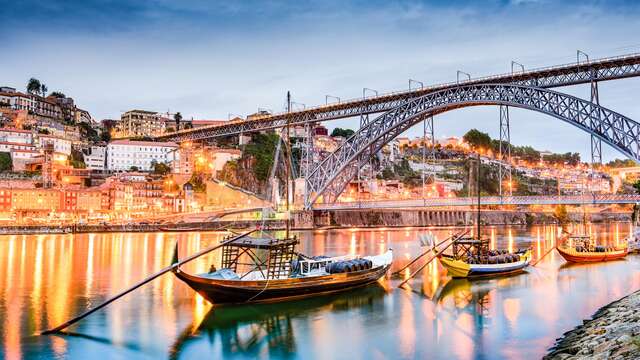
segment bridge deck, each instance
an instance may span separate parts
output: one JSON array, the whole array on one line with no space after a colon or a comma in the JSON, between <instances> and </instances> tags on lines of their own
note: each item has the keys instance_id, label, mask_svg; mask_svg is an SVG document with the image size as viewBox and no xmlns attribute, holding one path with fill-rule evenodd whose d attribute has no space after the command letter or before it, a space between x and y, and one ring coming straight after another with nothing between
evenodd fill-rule
<instances>
[{"instance_id":1,"label":"bridge deck","mask_svg":"<svg viewBox=\"0 0 640 360\"><path fill-rule=\"evenodd\" d=\"M640 195L605 195L595 194L593 195L587 195L539 196L507 196L501 197L497 196L485 197L481 197L481 205L558 205L562 204L567 205L596 204L631 204L640 203ZM329 204L314 204L313 210L338 210L361 209L382 209L427 207L444 206L473 206L477 204L477 198L469 197L464 197L460 198L432 198L412 200L388 200L372 201L350 202L340 202Z\"/></svg>"},{"instance_id":2,"label":"bridge deck","mask_svg":"<svg viewBox=\"0 0 640 360\"><path fill-rule=\"evenodd\" d=\"M545 88L559 87L587 83L594 79L601 81L640 76L640 53L621 56L599 59L577 63L559 65L525 71L474 78L464 81L440 84L417 89L401 91L354 99L314 107L288 113L279 113L257 117L251 120L231 121L227 124L184 130L156 137L157 140L176 141L194 141L249 132L258 131L282 127L288 118L291 124L300 124L308 122L319 122L387 111L397 106L408 99L419 97L437 91L449 89L462 85L470 85L492 83L507 83Z\"/></svg>"}]
</instances>

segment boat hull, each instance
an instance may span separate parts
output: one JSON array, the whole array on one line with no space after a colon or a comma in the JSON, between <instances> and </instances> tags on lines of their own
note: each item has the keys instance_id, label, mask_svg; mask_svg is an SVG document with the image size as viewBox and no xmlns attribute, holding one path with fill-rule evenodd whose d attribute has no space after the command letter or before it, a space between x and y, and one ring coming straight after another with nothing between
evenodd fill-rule
<instances>
[{"instance_id":1,"label":"boat hull","mask_svg":"<svg viewBox=\"0 0 640 360\"><path fill-rule=\"evenodd\" d=\"M576 263L590 263L608 261L618 260L624 258L628 253L627 249L613 251L603 252L578 252L572 249L557 247L557 249L560 254L566 261Z\"/></svg>"},{"instance_id":2,"label":"boat hull","mask_svg":"<svg viewBox=\"0 0 640 360\"><path fill-rule=\"evenodd\" d=\"M212 279L187 273L178 268L174 272L177 277L186 283L194 290L214 305L247 303L248 302L270 302L292 300L313 296L344 291L374 283L384 276L391 266L390 263L377 266L371 269L345 273L331 274L318 276L256 281Z\"/></svg>"},{"instance_id":3,"label":"boat hull","mask_svg":"<svg viewBox=\"0 0 640 360\"><path fill-rule=\"evenodd\" d=\"M449 275L454 278L471 278L492 277L516 274L524 271L530 260L530 253L528 250L525 254L521 255L521 259L515 262L502 264L470 264L460 260L457 260L448 256L442 256L439 258L441 263L447 270Z\"/></svg>"}]
</instances>

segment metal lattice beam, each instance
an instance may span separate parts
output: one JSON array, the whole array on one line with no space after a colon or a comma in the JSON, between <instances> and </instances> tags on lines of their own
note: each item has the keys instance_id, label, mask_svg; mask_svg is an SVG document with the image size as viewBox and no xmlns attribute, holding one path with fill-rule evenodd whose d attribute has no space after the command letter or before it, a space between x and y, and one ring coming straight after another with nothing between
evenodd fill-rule
<instances>
[{"instance_id":1,"label":"metal lattice beam","mask_svg":"<svg viewBox=\"0 0 640 360\"><path fill-rule=\"evenodd\" d=\"M640 124L616 112L596 105L589 101L557 92L540 88L524 86L499 84L485 84L462 86L440 91L406 101L399 106L374 119L348 139L333 153L312 170L305 183L309 194L304 206L308 208L321 196L325 196L325 200L334 201L353 177L354 172L374 153L380 150L383 146L426 117L464 107L487 105L500 105L517 107L540 112L555 117L596 136L630 158L640 161Z\"/></svg>"},{"instance_id":2,"label":"metal lattice beam","mask_svg":"<svg viewBox=\"0 0 640 360\"><path fill-rule=\"evenodd\" d=\"M221 137L279 128L284 126L288 118L292 126L338 119L363 116L367 114L382 113L402 105L416 98L432 93L464 86L492 83L513 84L544 88L550 88L589 83L595 78L601 81L640 76L640 54L589 61L545 68L472 79L463 81L437 85L393 93L376 95L333 103L298 111L255 117L251 120L234 121L227 124L180 131L174 133L156 137L157 140L183 142L181 141L199 141L210 138Z\"/></svg>"},{"instance_id":3,"label":"metal lattice beam","mask_svg":"<svg viewBox=\"0 0 640 360\"><path fill-rule=\"evenodd\" d=\"M511 153L510 130L510 122L509 107L500 105L500 127L499 132L500 136L499 141L499 158L500 163L499 168L499 195L503 196L504 192L503 190L504 182L507 181L507 193L510 197L512 194L512 170Z\"/></svg>"}]
</instances>

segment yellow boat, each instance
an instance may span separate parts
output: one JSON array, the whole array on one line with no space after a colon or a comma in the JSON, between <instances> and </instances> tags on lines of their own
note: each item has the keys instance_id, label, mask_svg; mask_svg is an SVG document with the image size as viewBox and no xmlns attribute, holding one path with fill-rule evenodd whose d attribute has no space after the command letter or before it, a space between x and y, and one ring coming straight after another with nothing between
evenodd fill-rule
<instances>
[{"instance_id":1,"label":"yellow boat","mask_svg":"<svg viewBox=\"0 0 640 360\"><path fill-rule=\"evenodd\" d=\"M465 278L488 277L508 275L522 272L526 266L528 266L531 259L531 250L527 250L517 254L519 257L518 261L492 264L487 263L481 264L472 264L462 260L463 259L457 259L450 255L441 255L439 258L443 266L447 268L448 274L454 278Z\"/></svg>"}]
</instances>

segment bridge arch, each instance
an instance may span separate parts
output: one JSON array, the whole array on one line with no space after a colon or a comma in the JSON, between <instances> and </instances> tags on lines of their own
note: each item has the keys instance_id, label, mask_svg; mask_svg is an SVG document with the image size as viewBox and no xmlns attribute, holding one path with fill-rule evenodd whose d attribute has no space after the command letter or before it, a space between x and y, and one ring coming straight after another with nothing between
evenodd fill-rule
<instances>
[{"instance_id":1,"label":"bridge arch","mask_svg":"<svg viewBox=\"0 0 640 360\"><path fill-rule=\"evenodd\" d=\"M456 87L428 94L421 97L409 99L395 108L383 114L366 124L309 172L306 181L305 207L309 209L321 195L333 202L357 173L358 169L368 161L369 157L378 152L386 144L411 127L427 117L465 107L488 105L504 105L536 111L564 121L596 136L631 159L640 162L640 124L618 113L577 97L546 89L534 87L503 84L483 84Z\"/></svg>"}]
</instances>

